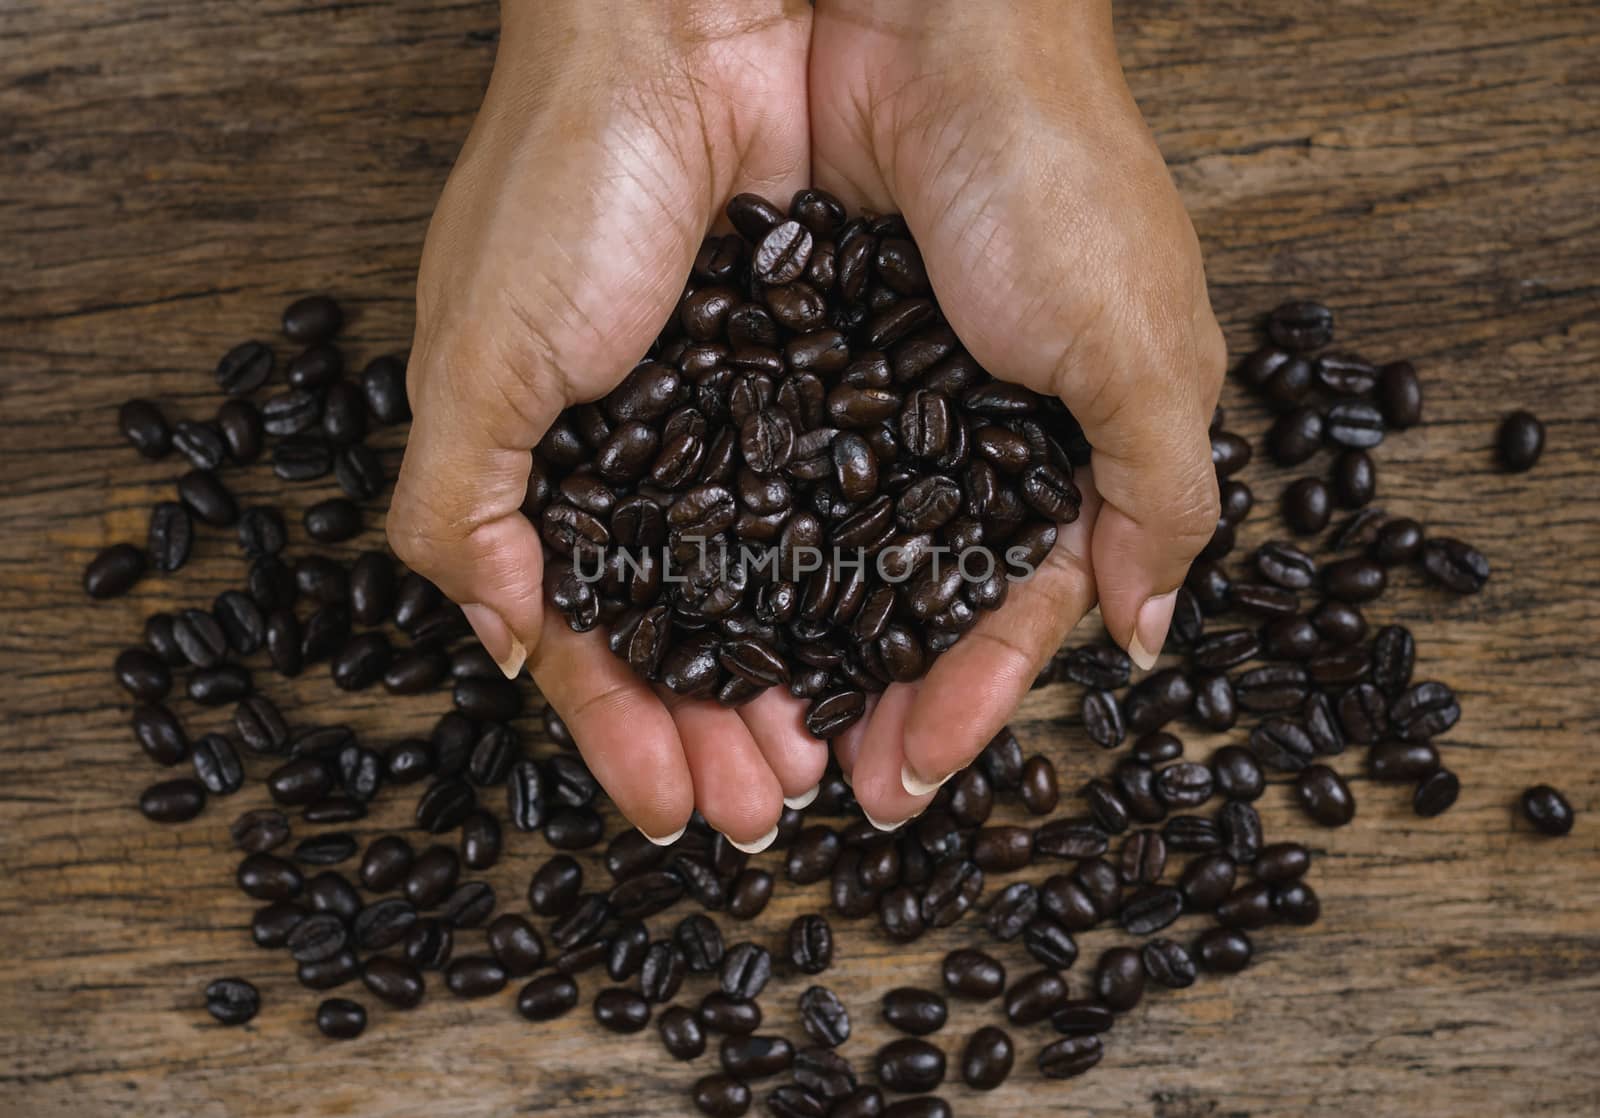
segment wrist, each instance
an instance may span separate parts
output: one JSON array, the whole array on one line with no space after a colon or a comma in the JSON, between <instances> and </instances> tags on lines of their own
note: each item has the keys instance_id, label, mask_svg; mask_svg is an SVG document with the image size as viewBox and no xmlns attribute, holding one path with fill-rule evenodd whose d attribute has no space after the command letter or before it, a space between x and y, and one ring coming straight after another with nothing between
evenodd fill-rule
<instances>
[{"instance_id":1,"label":"wrist","mask_svg":"<svg viewBox=\"0 0 1600 1118\"><path fill-rule=\"evenodd\" d=\"M679 59L705 44L753 32L794 17L795 0L535 0L501 0L501 49L532 51L552 61L565 61L583 67L602 60L630 70Z\"/></svg>"}]
</instances>

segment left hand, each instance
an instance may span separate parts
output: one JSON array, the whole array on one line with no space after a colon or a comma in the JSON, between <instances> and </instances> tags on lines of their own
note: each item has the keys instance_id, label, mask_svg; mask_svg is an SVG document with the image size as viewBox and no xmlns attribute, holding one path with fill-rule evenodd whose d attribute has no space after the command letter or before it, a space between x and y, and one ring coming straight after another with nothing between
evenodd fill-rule
<instances>
[{"instance_id":1,"label":"left hand","mask_svg":"<svg viewBox=\"0 0 1600 1118\"><path fill-rule=\"evenodd\" d=\"M891 685L865 719L836 742L836 753L865 812L883 828L922 811L938 785L968 763L1004 724L1065 636L1098 601L1108 630L1141 667L1151 667L1166 638L1176 589L1218 522L1218 498L1207 429L1220 388L1226 349L1210 308L1196 235L1117 63L1107 0L1070 4L1041 0L977 6L952 0L816 0L809 80L813 178L851 207L902 213L923 253L930 280L949 323L977 360L994 375L1064 399L1094 446L1091 467L1078 475L1084 506L1032 580L1013 584L1004 607L986 616L917 683Z\"/></svg>"}]
</instances>

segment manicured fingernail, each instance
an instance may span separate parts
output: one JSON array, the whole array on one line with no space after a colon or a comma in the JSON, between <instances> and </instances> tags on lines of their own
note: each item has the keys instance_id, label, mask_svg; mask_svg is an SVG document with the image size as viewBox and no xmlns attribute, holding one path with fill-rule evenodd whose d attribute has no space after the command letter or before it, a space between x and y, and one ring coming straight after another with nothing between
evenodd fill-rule
<instances>
[{"instance_id":1,"label":"manicured fingernail","mask_svg":"<svg viewBox=\"0 0 1600 1118\"><path fill-rule=\"evenodd\" d=\"M820 783L796 797L785 797L783 801L786 807L795 810L803 809L815 801L820 791Z\"/></svg>"},{"instance_id":2,"label":"manicured fingernail","mask_svg":"<svg viewBox=\"0 0 1600 1118\"><path fill-rule=\"evenodd\" d=\"M921 779L913 773L908 763L902 764L901 777L902 786L909 795L920 797L934 793L955 774L949 774L935 782L928 782Z\"/></svg>"},{"instance_id":3,"label":"manicured fingernail","mask_svg":"<svg viewBox=\"0 0 1600 1118\"><path fill-rule=\"evenodd\" d=\"M520 673L527 659L526 648L512 633L501 617L489 607L476 603L469 603L461 607L463 613L478 639L507 679L515 679Z\"/></svg>"},{"instance_id":4,"label":"manicured fingernail","mask_svg":"<svg viewBox=\"0 0 1600 1118\"><path fill-rule=\"evenodd\" d=\"M745 844L729 838L729 843L742 852L752 855L760 853L769 847L776 840L779 828L775 825L769 832L754 842Z\"/></svg>"},{"instance_id":5,"label":"manicured fingernail","mask_svg":"<svg viewBox=\"0 0 1600 1118\"><path fill-rule=\"evenodd\" d=\"M1147 670L1154 666L1166 639L1174 611L1176 590L1148 598L1139 610L1134 630L1127 649L1130 656L1141 669Z\"/></svg>"},{"instance_id":6,"label":"manicured fingernail","mask_svg":"<svg viewBox=\"0 0 1600 1118\"><path fill-rule=\"evenodd\" d=\"M653 844L664 847L671 846L685 834L687 829L687 824L667 836L659 838L652 836L641 830L641 833Z\"/></svg>"},{"instance_id":7,"label":"manicured fingernail","mask_svg":"<svg viewBox=\"0 0 1600 1118\"><path fill-rule=\"evenodd\" d=\"M892 823L887 823L881 822L876 819L862 807L862 813L865 818L875 829L885 832L892 832L896 830L904 824L904 820Z\"/></svg>"}]
</instances>

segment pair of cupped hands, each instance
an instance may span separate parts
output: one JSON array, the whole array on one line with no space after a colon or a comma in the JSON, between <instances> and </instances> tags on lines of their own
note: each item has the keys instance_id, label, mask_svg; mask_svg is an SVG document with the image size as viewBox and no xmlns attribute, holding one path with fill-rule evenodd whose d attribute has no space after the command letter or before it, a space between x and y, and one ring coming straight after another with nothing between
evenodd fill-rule
<instances>
[{"instance_id":1,"label":"pair of cupped hands","mask_svg":"<svg viewBox=\"0 0 1600 1118\"><path fill-rule=\"evenodd\" d=\"M504 0L499 55L481 110L432 219L422 259L408 388L415 417L387 527L395 553L461 605L479 639L509 677L526 666L618 808L653 842L673 841L696 811L745 851L771 843L783 805L804 806L816 792L829 749L804 729L804 703L777 687L735 710L673 695L641 679L609 651L603 632L574 633L543 599L541 540L522 510L533 448L564 406L601 398L628 374L673 312L699 246L731 195L749 190L785 205L795 191L815 184L851 209L904 214L950 327L991 374L1064 399L1093 444L1091 467L1077 474L1084 504L1042 565L915 682L891 685L831 747L867 818L886 830L916 815L1003 725L1068 632L1098 603L1109 635L1149 668L1167 637L1176 589L1217 523L1218 498L1207 433L1226 358L1208 298L1196 235L1117 64L1108 2L892 0Z\"/></svg>"}]
</instances>

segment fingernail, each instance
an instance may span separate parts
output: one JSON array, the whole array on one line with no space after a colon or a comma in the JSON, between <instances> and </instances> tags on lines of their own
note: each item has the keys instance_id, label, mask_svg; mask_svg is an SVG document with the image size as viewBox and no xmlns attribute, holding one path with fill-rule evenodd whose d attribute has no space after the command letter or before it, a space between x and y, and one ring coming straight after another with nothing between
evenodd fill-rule
<instances>
[{"instance_id":1,"label":"fingernail","mask_svg":"<svg viewBox=\"0 0 1600 1118\"><path fill-rule=\"evenodd\" d=\"M820 783L796 797L785 797L783 801L786 807L795 810L800 810L810 805L817 797L820 791Z\"/></svg>"},{"instance_id":2,"label":"fingernail","mask_svg":"<svg viewBox=\"0 0 1600 1118\"><path fill-rule=\"evenodd\" d=\"M892 832L896 830L904 824L904 820L892 823L884 823L877 820L862 807L862 814L866 819L875 829L885 832Z\"/></svg>"},{"instance_id":3,"label":"fingernail","mask_svg":"<svg viewBox=\"0 0 1600 1118\"><path fill-rule=\"evenodd\" d=\"M839 774L842 781L847 787L853 788L853 783L851 774L841 769Z\"/></svg>"},{"instance_id":4,"label":"fingernail","mask_svg":"<svg viewBox=\"0 0 1600 1118\"><path fill-rule=\"evenodd\" d=\"M667 836L659 838L650 835L641 829L640 833L655 845L663 847L671 846L685 834L687 829L687 824Z\"/></svg>"},{"instance_id":5,"label":"fingernail","mask_svg":"<svg viewBox=\"0 0 1600 1118\"><path fill-rule=\"evenodd\" d=\"M760 853L769 847L777 837L779 828L775 825L768 833L752 843L742 843L730 838L728 840L731 845L742 852L751 855Z\"/></svg>"},{"instance_id":6,"label":"fingernail","mask_svg":"<svg viewBox=\"0 0 1600 1118\"><path fill-rule=\"evenodd\" d=\"M527 655L525 647L512 633L501 617L489 607L476 603L469 603L461 607L463 613L478 639L507 679L516 679L526 661Z\"/></svg>"},{"instance_id":7,"label":"fingernail","mask_svg":"<svg viewBox=\"0 0 1600 1118\"><path fill-rule=\"evenodd\" d=\"M901 780L903 788L910 795L919 797L929 795L935 792L955 774L949 774L935 782L928 782L921 779L913 773L908 763L903 763L901 773Z\"/></svg>"},{"instance_id":8,"label":"fingernail","mask_svg":"<svg viewBox=\"0 0 1600 1118\"><path fill-rule=\"evenodd\" d=\"M1176 590L1148 598L1138 611L1134 629L1127 650L1134 662L1142 669L1147 670L1153 667L1166 640L1174 610Z\"/></svg>"}]
</instances>

